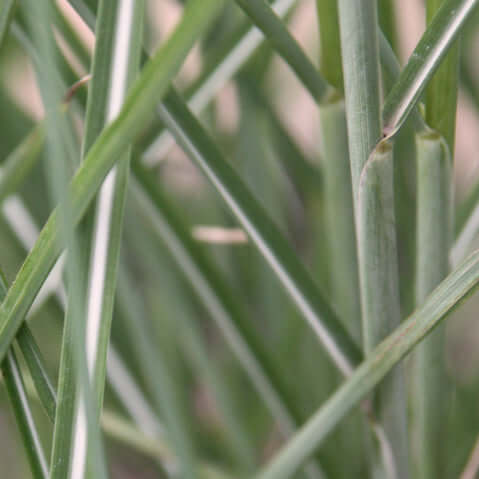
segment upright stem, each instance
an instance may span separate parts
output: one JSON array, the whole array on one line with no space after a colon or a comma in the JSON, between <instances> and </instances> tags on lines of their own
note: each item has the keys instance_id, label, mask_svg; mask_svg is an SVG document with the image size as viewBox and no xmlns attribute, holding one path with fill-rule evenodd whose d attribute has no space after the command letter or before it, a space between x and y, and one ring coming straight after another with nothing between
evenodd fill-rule
<instances>
[{"instance_id":1,"label":"upright stem","mask_svg":"<svg viewBox=\"0 0 479 479\"><path fill-rule=\"evenodd\" d=\"M358 268L351 177L351 169L349 160L348 135L343 91L344 87L341 54L341 46L337 0L317 0L320 47L320 65L321 73L337 92L336 97L319 104L321 162L323 177L323 193L320 199L324 201L324 223L328 249L330 291L333 303L350 335L360 345L362 340ZM341 474L345 477L357 476L364 467L364 442L366 430L363 430L364 418L356 412L338 428L338 435L335 441L337 452L333 457L338 461L333 476ZM351 454L346 464L341 455L341 450L357 451ZM332 386L327 383L326 388Z\"/></svg>"},{"instance_id":2,"label":"upright stem","mask_svg":"<svg viewBox=\"0 0 479 479\"><path fill-rule=\"evenodd\" d=\"M378 29L377 6L374 0L339 0L339 11L350 157L356 219L364 350L366 355L400 323L400 312L395 223L392 148L390 144L381 144L375 149L381 135ZM403 380L401 370L396 368L378 388L373 401L373 411L382 424L392 455L393 465L384 463L385 469L389 470L393 467L398 478L408 478L406 411L405 406Z\"/></svg>"},{"instance_id":3,"label":"upright stem","mask_svg":"<svg viewBox=\"0 0 479 479\"><path fill-rule=\"evenodd\" d=\"M452 158L454 151L458 74L458 46L454 46L445 58L432 79L426 91L426 122L436 132L420 134L416 137L417 155L417 241L416 264L416 304L421 305L429 294L449 272L449 253L452 235L452 197L451 186ZM439 327L420 346L415 354L414 385L412 400L414 425L412 451L414 451L415 477L427 479L444 477L443 452L441 446L448 401L448 392L444 361L444 327ZM426 3L427 21L430 22L444 0L428 0Z\"/></svg>"},{"instance_id":4,"label":"upright stem","mask_svg":"<svg viewBox=\"0 0 479 479\"><path fill-rule=\"evenodd\" d=\"M416 304L421 305L430 293L448 273L449 267L448 255L451 237L451 161L448 147L438 133L425 133L416 136L417 152L417 243L416 266ZM440 326L425 339L415 353L414 386L412 399L414 432L412 447L415 459L415 477L423 479L441 478L443 469L441 450L443 438L447 397L447 382L444 369L444 327Z\"/></svg>"},{"instance_id":5,"label":"upright stem","mask_svg":"<svg viewBox=\"0 0 479 479\"><path fill-rule=\"evenodd\" d=\"M381 143L372 153L362 172L357 201L357 233L358 237L362 310L363 318L363 338L366 355L370 353L378 343L399 326L401 317L400 312L394 198L394 171L392 145L388 143ZM393 461L389 461L390 453L384 454L384 448L381 444L382 456L386 477L408 478L408 447L405 390L402 368L398 367L389 374L378 388L373 401L373 412L378 418L384 430Z\"/></svg>"},{"instance_id":6,"label":"upright stem","mask_svg":"<svg viewBox=\"0 0 479 479\"><path fill-rule=\"evenodd\" d=\"M320 132L324 187L325 215L329 255L331 264L330 273L332 300L342 320L350 335L360 344L361 340L361 325L359 291L359 281L357 267L356 240L351 182L351 169L349 163L347 128L344 104L343 100L339 100L320 106Z\"/></svg>"},{"instance_id":7,"label":"upright stem","mask_svg":"<svg viewBox=\"0 0 479 479\"><path fill-rule=\"evenodd\" d=\"M351 180L351 168L349 163L348 136L344 102L339 96L333 100L322 103L319 108L320 118L320 133L323 172L324 172L324 190L326 225L331 266L331 290L333 301L340 316L352 337L360 344L361 338L359 283L357 268L356 241ZM343 89L343 80L339 26L336 0L317 0L318 17L320 29L320 57L322 73L340 93Z\"/></svg>"}]
</instances>

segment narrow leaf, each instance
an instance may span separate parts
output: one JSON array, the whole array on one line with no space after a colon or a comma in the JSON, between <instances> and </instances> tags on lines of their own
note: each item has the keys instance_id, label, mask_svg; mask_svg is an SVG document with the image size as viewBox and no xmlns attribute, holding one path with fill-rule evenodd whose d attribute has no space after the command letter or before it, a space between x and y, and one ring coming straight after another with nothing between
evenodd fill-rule
<instances>
[{"instance_id":1,"label":"narrow leaf","mask_svg":"<svg viewBox=\"0 0 479 479\"><path fill-rule=\"evenodd\" d=\"M314 283L284 238L233 170L223 158L213 142L209 138L197 120L174 92L171 90L157 112L176 137L178 142L202 170L218 191L223 199L278 277L283 286L305 318L309 323L340 370L345 374L349 374L352 365L356 363L360 355L357 347L347 334L335 313L318 291Z\"/></svg>"},{"instance_id":2,"label":"narrow leaf","mask_svg":"<svg viewBox=\"0 0 479 479\"><path fill-rule=\"evenodd\" d=\"M441 64L431 79L426 90L425 107L426 107L425 116L426 121L429 127L441 134L444 138L453 157L454 155L455 135L459 72L459 41L451 48L446 56L442 59ZM438 10L446 2L443 0L427 0L426 7L427 22L430 23L434 18Z\"/></svg>"},{"instance_id":3,"label":"narrow leaf","mask_svg":"<svg viewBox=\"0 0 479 479\"><path fill-rule=\"evenodd\" d=\"M421 305L430 293L449 272L449 255L452 221L451 215L452 205L451 173L452 165L449 149L444 139L436 133L416 135L417 157L417 198L416 305ZM445 452L442 439L446 431L444 418L447 414L449 393L445 364L445 329L441 325L427 337L418 347L414 354L413 389L411 400L413 433L417 440L416 446L410 450L414 457L417 477L433 479L441 477L445 464L443 460Z\"/></svg>"},{"instance_id":4,"label":"narrow leaf","mask_svg":"<svg viewBox=\"0 0 479 479\"><path fill-rule=\"evenodd\" d=\"M15 415L26 450L33 476L36 479L48 479L48 468L40 440L29 404L21 372L15 354L11 348L7 354L1 366L2 373L4 378L7 390Z\"/></svg>"},{"instance_id":5,"label":"narrow leaf","mask_svg":"<svg viewBox=\"0 0 479 479\"><path fill-rule=\"evenodd\" d=\"M424 89L461 30L465 22L470 17L479 0L446 0L431 22L411 56L398 81L391 91L386 99L383 110L384 134L391 138L396 134L418 101Z\"/></svg>"},{"instance_id":6,"label":"narrow leaf","mask_svg":"<svg viewBox=\"0 0 479 479\"><path fill-rule=\"evenodd\" d=\"M38 433L28 401L22 374L15 353L11 347L1 365L1 369L7 390L15 415L20 431L32 472L34 479L48 479L48 467ZM7 290L5 281L2 274L0 274L0 298L4 297Z\"/></svg>"},{"instance_id":7,"label":"narrow leaf","mask_svg":"<svg viewBox=\"0 0 479 479\"><path fill-rule=\"evenodd\" d=\"M28 326L25 323L20 329L16 337L19 346L31 375L37 393L41 403L48 417L53 423L55 418L56 400L56 393L45 367L43 358L36 342Z\"/></svg>"},{"instance_id":8,"label":"narrow leaf","mask_svg":"<svg viewBox=\"0 0 479 479\"><path fill-rule=\"evenodd\" d=\"M339 0L340 28L345 89L346 109L356 225L362 324L362 336L365 354L369 354L378 343L399 325L401 319L394 202L394 186L392 146L384 142L375 147L381 134L379 75L379 51L377 2L368 0ZM401 369L397 369L388 377L373 397L374 411L384 431L386 440L390 445L394 470L399 477L408 477L408 455L406 401L404 381ZM388 464L383 454L383 466Z\"/></svg>"},{"instance_id":9,"label":"narrow leaf","mask_svg":"<svg viewBox=\"0 0 479 479\"><path fill-rule=\"evenodd\" d=\"M273 46L291 67L306 87L314 99L320 103L327 99L333 92L333 90L322 77L280 19L275 13L267 2L263 0L235 0L236 2L262 31Z\"/></svg>"},{"instance_id":10,"label":"narrow leaf","mask_svg":"<svg viewBox=\"0 0 479 479\"><path fill-rule=\"evenodd\" d=\"M9 154L2 164L0 179L0 202L3 202L8 196L16 191L23 182L25 178L30 172L37 161L44 144L45 136L44 129L44 125L40 124L34 128L12 153Z\"/></svg>"},{"instance_id":11,"label":"narrow leaf","mask_svg":"<svg viewBox=\"0 0 479 479\"><path fill-rule=\"evenodd\" d=\"M224 51L211 65L206 65L205 70L188 90L187 95L189 108L197 115L204 109L227 82L238 72L265 41L265 36L256 26L248 27L240 37L233 36L229 44L225 46ZM152 166L163 158L175 143L175 139L167 129L156 120L145 137L145 141L141 140L140 144L144 150L144 160L145 164ZM270 5L279 18L284 18L296 2L296 0L276 0Z\"/></svg>"},{"instance_id":12,"label":"narrow leaf","mask_svg":"<svg viewBox=\"0 0 479 479\"><path fill-rule=\"evenodd\" d=\"M389 336L377 346L344 384L333 394L296 435L273 459L258 476L258 479L285 479L292 476L301 464L317 449L342 418L368 394L402 358L452 311L456 308L463 299L472 292L479 283L479 253L475 252L457 270L452 273L441 283L421 306Z\"/></svg>"},{"instance_id":13,"label":"narrow leaf","mask_svg":"<svg viewBox=\"0 0 479 479\"><path fill-rule=\"evenodd\" d=\"M79 222L104 178L128 144L132 141L152 115L155 102L159 100L193 44L198 37L215 17L222 5L222 0L197 0L189 2L182 21L168 41L158 52L146 67L130 92L119 116L101 135L91 149L83 165L79 168L68 189L68 199L72 213L70 219L72 226ZM34 298L59 254L61 250L58 231L59 222L58 211L55 210L45 225L35 246L25 261L0 308L0 359L4 356Z\"/></svg>"}]
</instances>

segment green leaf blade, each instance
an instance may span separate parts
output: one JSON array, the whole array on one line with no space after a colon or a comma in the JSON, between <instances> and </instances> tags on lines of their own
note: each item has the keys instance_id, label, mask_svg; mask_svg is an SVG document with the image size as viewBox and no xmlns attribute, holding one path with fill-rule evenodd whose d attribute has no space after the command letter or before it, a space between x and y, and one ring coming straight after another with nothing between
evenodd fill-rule
<instances>
[{"instance_id":1,"label":"green leaf blade","mask_svg":"<svg viewBox=\"0 0 479 479\"><path fill-rule=\"evenodd\" d=\"M426 302L419 308L396 330L375 348L357 370L315 414L297 434L258 475L258 479L285 479L291 476L303 462L324 440L328 434L346 414L366 396L405 355L464 300L479 285L479 253L476 252L442 282L428 298Z\"/></svg>"}]
</instances>

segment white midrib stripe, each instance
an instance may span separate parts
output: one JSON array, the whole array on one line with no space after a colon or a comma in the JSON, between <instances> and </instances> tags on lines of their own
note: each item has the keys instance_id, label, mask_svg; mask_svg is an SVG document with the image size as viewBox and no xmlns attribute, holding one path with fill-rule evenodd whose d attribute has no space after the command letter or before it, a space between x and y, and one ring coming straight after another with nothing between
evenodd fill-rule
<instances>
[{"instance_id":1,"label":"white midrib stripe","mask_svg":"<svg viewBox=\"0 0 479 479\"><path fill-rule=\"evenodd\" d=\"M116 393L121 403L140 430L146 435L153 438L157 438L163 435L164 430L151 406L145 399L137 383L113 345L110 345L107 361L107 375L111 386ZM2 208L2 212L7 222L25 250L29 252L33 247L39 235L39 230L33 218L20 197L16 195L12 195L5 199ZM59 258L50 272L28 313L30 315L41 308L45 302L53 293L56 297L61 307L65 312L67 302L66 293L62 281L66 255L65 250Z\"/></svg>"},{"instance_id":2,"label":"white midrib stripe","mask_svg":"<svg viewBox=\"0 0 479 479\"><path fill-rule=\"evenodd\" d=\"M93 237L93 248L90 263L87 316L87 355L89 374L93 374L97 351L106 276L106 270L110 235L111 217L116 179L116 167L114 167L107 176L100 190L97 205ZM110 83L111 87L107 115L107 124L113 121L121 110L125 95L128 72L128 62L134 4L134 0L121 0L119 10L115 36L115 44Z\"/></svg>"},{"instance_id":3,"label":"white midrib stripe","mask_svg":"<svg viewBox=\"0 0 479 479\"><path fill-rule=\"evenodd\" d=\"M94 230L92 239L93 245L90 261L88 288L86 336L86 352L89 377L91 381L94 374L97 355L105 286L108 253L110 238L111 219L117 172L115 166L108 175L100 189L95 218ZM125 96L128 72L128 66L134 9L134 0L120 0L116 25L114 49L111 73L107 117L106 124L113 121L121 109ZM75 423L75 435L72 445L74 451L72 461L70 473L71 479L83 479L85 472L88 445L87 440L87 420L85 404L84 391L80 391Z\"/></svg>"}]
</instances>

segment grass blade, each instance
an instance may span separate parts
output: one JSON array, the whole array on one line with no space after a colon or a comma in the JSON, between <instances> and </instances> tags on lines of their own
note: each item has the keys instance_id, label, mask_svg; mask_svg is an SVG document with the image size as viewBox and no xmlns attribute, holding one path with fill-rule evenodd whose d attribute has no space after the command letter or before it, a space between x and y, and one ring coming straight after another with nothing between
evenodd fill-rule
<instances>
[{"instance_id":1,"label":"grass blade","mask_svg":"<svg viewBox=\"0 0 479 479\"><path fill-rule=\"evenodd\" d=\"M452 224L451 217L452 202L451 179L451 160L449 150L444 140L436 133L417 135L417 247L416 270L416 304L420 305L447 274L449 270L449 250ZM415 460L415 468L416 477L425 478L440 478L444 469L444 452L441 439L446 431L444 421L447 410L447 381L444 360L444 329L441 325L427 337L418 347L414 357L414 386L412 398L413 416L412 425L416 440L415 447L411 451Z\"/></svg>"},{"instance_id":2,"label":"grass blade","mask_svg":"<svg viewBox=\"0 0 479 479\"><path fill-rule=\"evenodd\" d=\"M453 155L454 149L458 83L459 49L457 44L447 55L431 80L426 91L426 119L429 125L445 137L445 144L439 139L422 138L417 140L418 148L418 171L421 175L418 182L418 210L423 207L422 225L417 227L418 237L425 241L431 240L426 251L425 243L418 241L418 266L416 275L417 293L417 300L422 301L427 293L433 289L447 273L449 269L449 253L452 223L451 164L450 151ZM416 355L416 395L419 399L416 404L417 435L419 447L417 451L417 474L421 477L441 477L444 452L438 439L445 431L443 417L447 411L448 401L447 380L444 355L445 331L441 328L422 344ZM428 22L432 19L442 3L435 0L428 0L427 5L427 14ZM437 253L431 263L432 251ZM440 214L437 205L441 205Z\"/></svg>"},{"instance_id":3,"label":"grass blade","mask_svg":"<svg viewBox=\"0 0 479 479\"><path fill-rule=\"evenodd\" d=\"M394 170L392 148L388 143L381 143L379 147L372 153L362 172L359 186L357 219L358 227L358 257L360 265L363 325L363 339L366 351L370 353L378 343L399 325L401 321L396 240L393 179ZM398 477L408 477L408 438L405 385L402 367L398 367L387 376L374 396L375 405L374 411L384 429L385 434L393 453L393 469Z\"/></svg>"},{"instance_id":4,"label":"grass blade","mask_svg":"<svg viewBox=\"0 0 479 479\"><path fill-rule=\"evenodd\" d=\"M297 469L318 447L340 420L370 392L412 348L457 307L461 301L475 289L479 282L479 253L476 252L442 282L419 308L390 335L376 347L354 373L315 414L296 435L258 475L258 479L284 479L292 476Z\"/></svg>"},{"instance_id":5,"label":"grass blade","mask_svg":"<svg viewBox=\"0 0 479 479\"><path fill-rule=\"evenodd\" d=\"M206 65L205 70L189 89L187 95L189 99L188 104L194 113L198 113L203 110L222 87L234 76L253 54L265 41L264 35L258 28L245 25L238 37L234 36L229 44L224 47L224 51L210 64ZM145 164L152 166L162 158L171 148L174 144L174 138L157 119L139 142L145 150ZM85 23L90 29L94 28L95 22L94 16L82 0L69 1ZM297 0L276 0L270 6L280 18L284 18L294 5Z\"/></svg>"},{"instance_id":6,"label":"grass blade","mask_svg":"<svg viewBox=\"0 0 479 479\"><path fill-rule=\"evenodd\" d=\"M219 328L256 388L278 422L283 433L288 436L295 428L295 422L300 422L294 408L284 395L281 378L272 367L261 341L244 320L244 313L227 288L225 279L220 275L194 242L186 229L178 220L158 186L151 178L148 172L135 161L132 168L136 179L132 182L135 200L141 205L141 209L148 216L155 230L162 238L174 259L183 271L185 279L190 282L192 287Z\"/></svg>"},{"instance_id":7,"label":"grass blade","mask_svg":"<svg viewBox=\"0 0 479 479\"><path fill-rule=\"evenodd\" d=\"M14 193L22 183L37 161L40 153L43 148L45 137L44 127L42 123L41 125L35 127L13 152L6 158L2 164L0 179L0 203L4 201L9 195Z\"/></svg>"},{"instance_id":8,"label":"grass blade","mask_svg":"<svg viewBox=\"0 0 479 479\"><path fill-rule=\"evenodd\" d=\"M189 3L182 21L168 41L150 62L134 85L119 116L101 135L92 148L73 179L68 190L68 201L71 205L72 212L70 219L72 225L77 224L85 212L100 184L125 148L135 137L151 116L154 103L159 100L194 42L218 13L222 5L221 0L202 0ZM0 308L0 359L4 356L28 309L59 254L60 250L58 229L59 223L58 210L54 211L45 225L35 246L25 261Z\"/></svg>"},{"instance_id":9,"label":"grass blade","mask_svg":"<svg viewBox=\"0 0 479 479\"><path fill-rule=\"evenodd\" d=\"M375 2L359 0L361 1L340 0L339 5L341 41L346 98L346 109L348 116L349 147L354 198L357 198L359 181L362 169L381 135L379 95L379 64L378 41L376 36L377 28L377 16Z\"/></svg>"},{"instance_id":10,"label":"grass blade","mask_svg":"<svg viewBox=\"0 0 479 479\"><path fill-rule=\"evenodd\" d=\"M20 349L25 359L26 364L29 370L37 393L41 403L49 419L53 423L55 418L56 402L56 393L45 367L43 358L33 335L25 323L20 329L16 337Z\"/></svg>"},{"instance_id":11,"label":"grass blade","mask_svg":"<svg viewBox=\"0 0 479 479\"><path fill-rule=\"evenodd\" d=\"M121 236L123 212L129 165L128 152L112 170L108 175L99 192L93 230L82 239L86 243L91 242L90 268L88 274L87 300L86 347L88 373L95 399L96 413L99 418L102 407L106 369L106 359L109 340L116 280L116 274ZM120 110L127 89L138 69L143 20L143 2L133 2L129 0L123 0L114 4L101 1L99 11L98 32L93 63L91 91L89 93L83 150L87 152L101 130L104 123L113 121ZM79 390L77 398L75 432L72 445L74 451L80 451L75 456L74 476L82 479L88 460L87 436L81 432L88 426L82 397L83 391ZM59 456L64 454L59 447Z\"/></svg>"},{"instance_id":12,"label":"grass blade","mask_svg":"<svg viewBox=\"0 0 479 479\"><path fill-rule=\"evenodd\" d=\"M350 158L356 221L362 321L362 335L365 353L369 354L378 343L399 325L401 318L397 258L394 203L394 188L392 146L385 144L374 149L381 134L379 75L379 54L377 6L375 1L339 0L341 42L343 61ZM389 376L376 393L374 399L375 411L382 426L394 456L394 467L399 478L408 476L406 408L402 371L398 368Z\"/></svg>"},{"instance_id":13,"label":"grass blade","mask_svg":"<svg viewBox=\"0 0 479 479\"><path fill-rule=\"evenodd\" d=\"M443 59L440 66L431 79L426 90L426 121L429 127L441 134L445 140L453 157L454 155L456 115L459 73L459 45L456 44ZM445 3L444 0L427 0L426 5L427 20L429 24L434 18L441 5Z\"/></svg>"},{"instance_id":14,"label":"grass blade","mask_svg":"<svg viewBox=\"0 0 479 479\"><path fill-rule=\"evenodd\" d=\"M320 43L320 71L325 78L336 90L341 92L344 88L343 81L343 75L341 59L341 50L337 0L316 0L319 27Z\"/></svg>"},{"instance_id":15,"label":"grass blade","mask_svg":"<svg viewBox=\"0 0 479 479\"><path fill-rule=\"evenodd\" d=\"M267 38L278 52L291 67L315 100L320 103L324 101L332 95L333 91L322 77L281 21L268 3L263 0L235 0L236 2L252 20L263 32Z\"/></svg>"},{"instance_id":16,"label":"grass blade","mask_svg":"<svg viewBox=\"0 0 479 479\"><path fill-rule=\"evenodd\" d=\"M446 0L431 22L411 56L398 81L391 91L386 99L383 110L383 128L384 134L390 137L396 134L419 99L428 82L449 50L464 24L473 12L478 0Z\"/></svg>"},{"instance_id":17,"label":"grass blade","mask_svg":"<svg viewBox=\"0 0 479 479\"><path fill-rule=\"evenodd\" d=\"M302 421L303 417L296 406L296 402L286 387L280 371L270 359L262 341L245 320L245 313L227 287L227 282L201 251L177 217L159 188L145 169L136 160L133 164L134 179L132 182L134 197L144 215L148 217L155 232L159 235L191 287L215 322L235 355L277 423L282 435L289 437Z\"/></svg>"},{"instance_id":18,"label":"grass blade","mask_svg":"<svg viewBox=\"0 0 479 479\"><path fill-rule=\"evenodd\" d=\"M435 134L418 134L416 138L417 152L417 224L416 304L421 304L427 296L447 274L449 270L449 255L452 226L452 158L454 153L459 61L459 49L457 45L451 49L430 81L426 91L426 121L431 128L445 139L442 139ZM446 451L440 438L447 432L444 421L451 398L449 392L445 361L445 327L439 327L419 347L414 357L414 385L412 401L413 411L413 431L416 447L411 449L415 459L415 471L416 477L428 479L444 477L445 463L444 459ZM442 4L443 0L429 0L425 3L428 22L432 20Z\"/></svg>"},{"instance_id":19,"label":"grass blade","mask_svg":"<svg viewBox=\"0 0 479 479\"><path fill-rule=\"evenodd\" d=\"M305 318L310 324L336 364L345 375L351 371L351 365L356 363L360 355L354 341L350 339L334 312L320 294L309 276L280 233L221 155L199 123L175 93L171 90L159 110L159 115L176 137L178 142L198 165L213 184L275 273Z\"/></svg>"},{"instance_id":20,"label":"grass blade","mask_svg":"<svg viewBox=\"0 0 479 479\"><path fill-rule=\"evenodd\" d=\"M107 371L109 381L125 409L131 416L139 428L150 435L155 436L157 432L155 425L155 415L150 411L140 390L121 359L116 352L115 347L111 344ZM22 333L29 328L23 323L17 335L17 339L25 357L27 365L31 373L43 406L52 422L54 422L56 395L42 362L40 354L32 336L31 341ZM15 199L14 208L7 208L8 212L7 220L15 234L19 235L19 240L22 244L17 246L23 250L32 248L38 235L36 226L28 211L19 198L11 198L7 201ZM34 308L39 309L47 298L54 293L61 309L65 310L66 302L66 295L61 285L62 267L58 262L55 266L56 271L52 270L30 311ZM34 235L22 235L22 221L28 223L28 230Z\"/></svg>"},{"instance_id":21,"label":"grass blade","mask_svg":"<svg viewBox=\"0 0 479 479\"><path fill-rule=\"evenodd\" d=\"M353 208L353 204L345 109L343 100L326 104L320 105L320 137L322 146L321 150L323 163L323 177L326 221L331 265L331 291L333 298L333 302L349 333L359 344L362 338L361 325L359 291L359 282L357 266L356 238Z\"/></svg>"},{"instance_id":22,"label":"grass blade","mask_svg":"<svg viewBox=\"0 0 479 479\"><path fill-rule=\"evenodd\" d=\"M2 363L1 368L7 390L15 415L26 450L32 472L32 476L36 479L48 479L48 468L41 444L29 405L21 372L15 354L11 348L7 353L6 357Z\"/></svg>"},{"instance_id":23,"label":"grass blade","mask_svg":"<svg viewBox=\"0 0 479 479\"><path fill-rule=\"evenodd\" d=\"M157 438L159 434L159 430L156 426L158 422L154 413L149 406L133 378L116 352L112 344L109 351L108 372L108 378L121 403L134 420L136 424L148 437ZM50 420L54 423L56 404L56 394L46 370L40 353L33 337L27 325L23 323L16 337L29 369L39 398ZM36 226L19 197L16 197L15 208L8 208L9 214L8 219L14 232L22 232L22 227L19 223L26 220L29 224L28 229L34 236L20 235L23 245L19 247L23 249L32 247L38 234ZM37 300L44 301L54 291L60 306L64 310L66 302L65 294L61 285L61 270L58 278L54 278L50 275L47 281L49 288L41 298L38 295ZM22 209L22 215L18 214L18 208ZM164 456L162 462L169 462ZM37 308L41 307L41 303L37 303ZM107 428L106 433L113 433ZM17 160L21 163L21 157ZM9 197L7 202L13 199Z\"/></svg>"},{"instance_id":24,"label":"grass blade","mask_svg":"<svg viewBox=\"0 0 479 479\"><path fill-rule=\"evenodd\" d=\"M354 222L351 176L351 169L349 161L348 138L344 101L339 98L334 101L323 102L319 107L320 127L319 131L321 146L325 210L325 218L330 256L331 291L334 303L350 334L360 344L362 336L361 329L359 290L359 282L357 266L356 236ZM331 76L334 86L340 93L343 89L343 79L338 12L336 0L316 0L320 31L320 54L322 70Z\"/></svg>"},{"instance_id":25,"label":"grass blade","mask_svg":"<svg viewBox=\"0 0 479 479\"><path fill-rule=\"evenodd\" d=\"M122 221L128 177L129 163L129 151L111 171L100 189L92 238L90 262L87 315L87 331L90 375L101 407L104 387L107 351L110 333L119 250L121 241ZM93 119L105 118L106 122L112 122L119 111L127 89L138 72L140 47L142 38L144 3L122 0L112 12L104 8L100 8L98 28L108 30L106 46L97 39L96 48L99 57L95 56L91 91L87 111L90 122L86 128L87 135L93 136L102 130L90 125ZM111 92L104 112L99 112L98 109L105 91ZM93 142L93 138L86 138L84 147L86 151ZM112 14L115 19L115 25L109 25ZM106 82L101 75L108 75ZM100 6L106 4L101 1ZM124 42L119 41L120 36ZM101 61L106 58L106 62Z\"/></svg>"},{"instance_id":26,"label":"grass blade","mask_svg":"<svg viewBox=\"0 0 479 479\"><path fill-rule=\"evenodd\" d=\"M61 376L58 384L65 387L60 390L59 401L67 396L67 407L63 408L63 401L59 403L56 413L51 468L51 477L76 477L78 473L82 478L82 470L76 463L82 452L81 448L73 450L71 446L72 435L75 434L74 413L70 407L79 390L82 394L80 403L83 407L86 420L80 432L86 436L90 449L93 474L100 479L108 477L100 434L94 424L94 409L88 387L82 318L83 308L79 278L80 253L76 235L70 220L71 214L71 204L67 201L62 204L58 211L59 234L66 243L69 251L66 271L69 285L68 309L64 331L65 345L71 350L67 367L60 363ZM34 42L38 49L39 58L35 57L37 80L46 114L45 121L47 136L47 184L51 198L55 203L64 196L68 183L68 179L78 157L74 131L71 123L61 116L59 109L62 101L61 80L57 63L57 50L50 22L52 11L49 2L29 2L25 11ZM75 339L69 342L70 337Z\"/></svg>"},{"instance_id":27,"label":"grass blade","mask_svg":"<svg viewBox=\"0 0 479 479\"><path fill-rule=\"evenodd\" d=\"M33 477L36 479L48 479L48 467L38 433L28 401L22 374L15 353L11 347L1 365L1 369L4 379L7 391L20 431L30 465ZM2 298L6 295L7 288L2 274L0 274L0 297Z\"/></svg>"},{"instance_id":28,"label":"grass blade","mask_svg":"<svg viewBox=\"0 0 479 479\"><path fill-rule=\"evenodd\" d=\"M154 341L152 331L147 322L146 312L142 306L141 298L134 294L134 290L125 273L119 282L118 288L118 300L121 307L124 329L130 339L132 347L139 362L143 378L150 394L156 411L163 417L167 428L165 434L169 441L177 458L174 468L176 474L186 478L196 478L197 463L192 439L189 435L184 416L178 403L177 386L168 368L162 349Z\"/></svg>"},{"instance_id":29,"label":"grass blade","mask_svg":"<svg viewBox=\"0 0 479 479\"><path fill-rule=\"evenodd\" d=\"M197 123L193 129L190 127L190 132L195 131L195 135L198 136L198 133L201 127L188 112L186 108L181 108L179 98L175 96L171 90L167 96L167 100L170 106L170 111L172 106L179 111L179 116L177 112L174 116L178 117L186 114L189 116L190 122L194 122ZM296 273L301 275L301 282L308 287L310 291L313 286L308 278L304 273L300 264L293 261L291 255L289 260L287 260L290 264L293 263L293 265L288 267L297 269ZM307 317L311 318L310 320L313 324L317 324L317 322L311 314L310 306L304 304L304 300L299 297L296 301L300 306ZM293 299L297 298L299 294L305 294L303 293L299 293L298 289L294 285L288 286L288 282L290 285L290 280L287 278L283 280L283 281L293 298ZM321 311L322 309L327 318L332 312L325 304L323 300L319 299L315 301ZM348 371L349 367L340 356L335 356L338 358L338 362L344 373ZM344 343L351 351L351 358L355 354L357 358L357 351L356 353L353 352L354 348L354 344L347 345L348 340L344 339L340 340L345 342ZM262 219L260 222L256 222L257 225L269 223L269 220ZM284 278L284 273L281 272L278 274L278 269L275 269L280 278ZM286 245L280 240L280 242L277 238L274 242ZM313 296L318 295L317 291L314 295L311 293L309 298L313 298ZM342 329L338 323L339 329L339 335L343 335L340 331ZM236 194L237 198L241 198L241 194ZM217 156L216 150L213 145L213 151L215 151L215 155ZM262 227L260 228L264 231L266 231L266 228ZM252 237L254 238L258 236L254 233ZM328 340L326 336L326 343L329 343L329 338ZM267 252L266 256L268 259L269 254ZM273 270L278 267L273 266ZM171 112L168 112L167 115L170 115ZM230 176L230 174L228 173L225 175ZM267 228L271 229L272 225ZM264 242L263 245L263 253L264 251ZM254 218L254 214L250 217ZM275 237L279 238L279 234ZM338 326L333 326L334 329ZM225 163L222 160L221 163ZM280 248L284 248L281 245ZM324 334L323 332L318 334ZM298 270L301 271L299 274ZM220 163L218 161L218 166ZM284 254L281 255L284 257Z\"/></svg>"}]
</instances>

